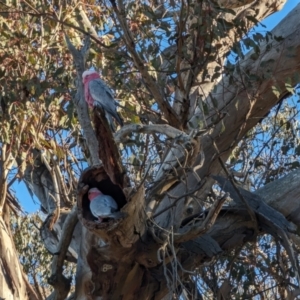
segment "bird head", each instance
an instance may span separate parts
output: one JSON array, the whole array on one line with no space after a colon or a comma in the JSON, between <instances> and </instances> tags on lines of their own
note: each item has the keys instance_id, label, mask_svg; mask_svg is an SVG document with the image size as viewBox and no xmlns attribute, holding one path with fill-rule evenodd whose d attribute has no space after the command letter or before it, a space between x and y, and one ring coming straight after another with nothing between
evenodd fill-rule
<instances>
[{"instance_id":1,"label":"bird head","mask_svg":"<svg viewBox=\"0 0 300 300\"><path fill-rule=\"evenodd\" d=\"M83 72L82 77L83 83L84 83L90 79L93 79L100 78L99 73L93 70L87 70Z\"/></svg>"},{"instance_id":2,"label":"bird head","mask_svg":"<svg viewBox=\"0 0 300 300\"><path fill-rule=\"evenodd\" d=\"M96 197L103 194L102 193L98 188L91 188L88 192L88 197L91 202L95 197Z\"/></svg>"}]
</instances>

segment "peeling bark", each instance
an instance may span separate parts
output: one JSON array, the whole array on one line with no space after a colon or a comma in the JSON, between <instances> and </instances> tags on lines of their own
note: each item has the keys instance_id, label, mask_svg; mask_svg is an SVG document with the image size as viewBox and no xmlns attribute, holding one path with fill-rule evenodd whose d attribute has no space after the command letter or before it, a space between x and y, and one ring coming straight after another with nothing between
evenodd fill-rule
<instances>
[{"instance_id":1,"label":"peeling bark","mask_svg":"<svg viewBox=\"0 0 300 300\"><path fill-rule=\"evenodd\" d=\"M26 282L23 277L23 273L13 241L9 227L7 225L0 215L0 275L0 299L23 300L30 299L28 294Z\"/></svg>"}]
</instances>

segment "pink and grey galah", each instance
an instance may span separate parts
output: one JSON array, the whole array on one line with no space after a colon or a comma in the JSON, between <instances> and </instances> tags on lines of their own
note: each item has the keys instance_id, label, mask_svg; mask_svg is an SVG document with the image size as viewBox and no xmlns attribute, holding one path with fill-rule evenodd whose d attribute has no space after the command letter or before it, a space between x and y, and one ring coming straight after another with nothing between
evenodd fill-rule
<instances>
[{"instance_id":1,"label":"pink and grey galah","mask_svg":"<svg viewBox=\"0 0 300 300\"><path fill-rule=\"evenodd\" d=\"M91 70L87 70L83 72L82 76L84 87L85 99L89 106L90 107L99 107L104 110L106 116L108 120L109 124L114 132L113 120L112 122L112 117L115 118L118 123L123 127L123 121L117 111L117 104L111 91L109 87L100 79L100 75L95 71Z\"/></svg>"},{"instance_id":2,"label":"pink and grey galah","mask_svg":"<svg viewBox=\"0 0 300 300\"><path fill-rule=\"evenodd\" d=\"M108 195L104 195L98 188L91 188L88 192L88 197L90 201L90 209L93 215L97 218L100 223L106 218L117 219L121 218L124 215L119 211L118 210L118 206L116 202L112 197Z\"/></svg>"}]
</instances>

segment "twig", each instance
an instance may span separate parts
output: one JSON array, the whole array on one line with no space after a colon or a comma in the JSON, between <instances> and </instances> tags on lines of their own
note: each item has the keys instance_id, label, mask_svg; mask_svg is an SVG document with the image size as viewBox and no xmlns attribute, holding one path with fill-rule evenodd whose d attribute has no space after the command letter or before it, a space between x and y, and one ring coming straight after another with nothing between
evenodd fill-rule
<instances>
[{"instance_id":1,"label":"twig","mask_svg":"<svg viewBox=\"0 0 300 300\"><path fill-rule=\"evenodd\" d=\"M44 164L48 170L51 175L52 181L53 186L55 195L53 195L50 193L49 192L49 196L51 196L56 205L56 209L53 213L53 217L49 225L49 229L52 230L54 225L59 218L60 214L60 208L61 204L60 193L56 176L54 169L49 165L49 162L48 162L44 152L42 150L41 153L41 159Z\"/></svg>"},{"instance_id":2,"label":"twig","mask_svg":"<svg viewBox=\"0 0 300 300\"><path fill-rule=\"evenodd\" d=\"M62 230L57 252L59 253L56 258L56 259L53 260L52 267L52 273L54 273L53 270L57 272L62 272L63 262L64 264L65 257L67 253L69 245L72 239L72 235L75 227L78 221L77 214L77 206L75 205L72 210L68 215L64 223Z\"/></svg>"},{"instance_id":3,"label":"twig","mask_svg":"<svg viewBox=\"0 0 300 300\"><path fill-rule=\"evenodd\" d=\"M53 161L54 167L54 172L56 176L60 189L59 189L61 194L62 194L64 200L66 205L70 205L72 203L69 198L66 185L62 174L59 167L58 163L55 161Z\"/></svg>"},{"instance_id":4,"label":"twig","mask_svg":"<svg viewBox=\"0 0 300 300\"><path fill-rule=\"evenodd\" d=\"M181 128L181 123L179 117L171 106L164 98L158 86L154 80L149 73L143 61L137 52L135 46L135 42L129 29L127 24L124 5L121 0L118 0L118 8L115 0L110 0L111 4L123 31L122 39L123 39L133 59L134 63L136 67L140 72L142 76L144 84L149 90L157 102L161 111L163 112L170 123L174 127Z\"/></svg>"},{"instance_id":5,"label":"twig","mask_svg":"<svg viewBox=\"0 0 300 300\"><path fill-rule=\"evenodd\" d=\"M22 270L22 276L26 286L27 291L30 296L30 299L34 300L38 300L42 299L40 291L39 292L38 288L36 292L33 287L29 282L27 276L27 274L26 276Z\"/></svg>"},{"instance_id":6,"label":"twig","mask_svg":"<svg viewBox=\"0 0 300 300\"><path fill-rule=\"evenodd\" d=\"M92 25L84 10L83 9L81 3L78 7L79 13L82 19L82 21L89 31L91 35L99 40L98 35L95 29Z\"/></svg>"},{"instance_id":7,"label":"twig","mask_svg":"<svg viewBox=\"0 0 300 300\"><path fill-rule=\"evenodd\" d=\"M130 56L125 52L127 51L119 51L117 50L113 47L109 46L104 43L102 43L100 38L97 34L95 30L91 29L85 21L84 19L83 23L90 29L90 32L85 31L82 27L74 25L59 18L61 11L58 15L55 11L55 16L52 14L45 12L46 11L41 12L35 9L27 3L26 4L34 11L32 12L23 10L19 10L15 9L11 10L10 11L11 7L4 4L4 3L0 3L5 5L8 9L9 10L1 10L1 13L13 13L11 12L27 15L37 17L39 18L46 17L44 18L53 21L58 23L56 24L61 24L62 26L71 28L85 35L90 37L93 41L101 46L103 52L107 52L111 53L112 52L116 54L127 58L128 59L130 59ZM80 8L79 6L79 10L80 12ZM57 6L60 7L62 6ZM82 18L82 13L81 16Z\"/></svg>"}]
</instances>

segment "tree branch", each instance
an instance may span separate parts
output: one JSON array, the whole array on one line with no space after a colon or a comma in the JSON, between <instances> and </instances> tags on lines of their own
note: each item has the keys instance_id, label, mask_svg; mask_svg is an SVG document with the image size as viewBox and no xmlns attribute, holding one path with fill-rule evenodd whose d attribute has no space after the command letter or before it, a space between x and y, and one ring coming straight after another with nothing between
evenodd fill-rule
<instances>
[{"instance_id":1,"label":"tree branch","mask_svg":"<svg viewBox=\"0 0 300 300\"><path fill-rule=\"evenodd\" d=\"M149 134L158 133L166 135L168 138L172 139L176 139L176 141L184 143L191 141L191 137L184 132L173 127L169 125L152 124L148 125L136 124L129 124L131 125L126 125L121 128L115 135L115 139L116 143L125 143L126 141L125 137L132 134L133 133L145 133Z\"/></svg>"},{"instance_id":2,"label":"tree branch","mask_svg":"<svg viewBox=\"0 0 300 300\"><path fill-rule=\"evenodd\" d=\"M148 71L143 61L137 52L135 46L135 42L129 29L127 25L125 8L122 1L118 1L119 9L118 8L115 0L110 0L114 11L117 17L121 27L123 31L123 35L122 37L132 57L136 67L142 75L143 81L145 85L149 90L154 98L157 102L160 109L163 113L172 126L176 128L181 128L181 123L179 117L171 106L164 98L156 82L151 76Z\"/></svg>"},{"instance_id":3,"label":"tree branch","mask_svg":"<svg viewBox=\"0 0 300 300\"><path fill-rule=\"evenodd\" d=\"M77 206L75 205L72 210L68 215L65 221L63 226L60 240L57 249L57 255L53 257L52 266L52 274L48 280L49 284L51 284L55 289L54 298L50 299L60 300L64 300L69 293L70 287L71 279L68 279L62 274L63 270L63 265L67 254L68 248L72 239L74 229L78 221L77 214Z\"/></svg>"},{"instance_id":4,"label":"tree branch","mask_svg":"<svg viewBox=\"0 0 300 300\"><path fill-rule=\"evenodd\" d=\"M214 201L213 205L210 208L208 214L205 219L201 225L197 224L192 226L186 226L181 229L180 228L177 234L176 232L174 239L176 243L179 243L188 241L196 238L206 233L214 224L218 216L218 215L222 208L223 204L228 196L224 196L224 197L218 199Z\"/></svg>"},{"instance_id":5,"label":"tree branch","mask_svg":"<svg viewBox=\"0 0 300 300\"><path fill-rule=\"evenodd\" d=\"M300 46L299 39L295 38L299 35L300 29L300 24L298 16L300 6L298 5L291 13L280 22L278 26L271 31L272 35L281 36L285 39L280 42L273 42L270 51L266 51L266 43L261 44L261 56L255 61L250 59L252 52L246 55L245 59L240 61L240 72L234 74L234 84L229 80L229 76L224 76L217 86L216 91L213 95L219 105L218 112L225 114L223 118L205 134L201 136L201 143L205 157L205 162L201 168L197 170L198 177L202 178L210 174L218 174L222 168L217 160L217 154L212 144L216 143L223 161L226 161L232 150L246 133L257 124L257 122L279 101L272 91L272 86L275 82L282 91L286 91L285 82L281 79L289 77L293 86L298 83L294 75L296 72L300 72ZM187 187L190 188L197 184L197 180L191 172L187 176L186 185L180 184L175 187L171 192L175 194L181 194ZM253 74L264 77L263 83L257 82L254 87L252 81L252 88L247 88L241 80L241 74L243 74L243 78L247 83L249 74ZM176 207L176 211L174 211L174 220L180 221L180 217L184 208L184 201L182 201ZM163 228L168 228L169 221L164 213L156 220ZM163 200L157 209L160 210L169 205L167 200ZM210 181L201 193L204 197L206 195L205 190L209 189L212 183ZM293 57L290 56L290 49L293 49ZM268 68L264 67L264 63L268 64ZM195 164L200 160L200 156L198 157ZM241 99L245 99L241 105Z\"/></svg>"},{"instance_id":6,"label":"tree branch","mask_svg":"<svg viewBox=\"0 0 300 300\"><path fill-rule=\"evenodd\" d=\"M256 232L258 229L257 220L255 214L253 210L249 205L247 201L246 201L238 188L233 180L224 163L220 157L218 159L222 168L230 182L233 188L239 197L240 199L240 201L242 201L246 208L256 229ZM217 148L217 152L219 152ZM217 178L212 177L215 179Z\"/></svg>"},{"instance_id":7,"label":"tree branch","mask_svg":"<svg viewBox=\"0 0 300 300\"><path fill-rule=\"evenodd\" d=\"M82 74L85 68L85 63L88 53L90 46L90 39L86 37L84 45L80 51L77 50L71 42L66 34L65 35L66 41L68 48L71 53L73 57L77 73L77 92L75 98L73 100L76 107L80 124L83 130L83 134L87 142L87 146L89 150L90 154L90 165L98 165L100 162L98 155L98 145L96 137L94 131L92 127L87 105L84 98L84 92L82 80Z\"/></svg>"},{"instance_id":8,"label":"tree branch","mask_svg":"<svg viewBox=\"0 0 300 300\"><path fill-rule=\"evenodd\" d=\"M49 225L49 229L52 230L54 225L59 218L60 212L61 203L60 192L58 186L57 178L55 172L54 168L50 167L44 152L42 150L41 153L41 160L42 162L46 167L51 175L52 182L54 191L54 195L53 196L50 192L49 195L53 199L56 206L55 210L52 213L52 217L51 221Z\"/></svg>"}]
</instances>

